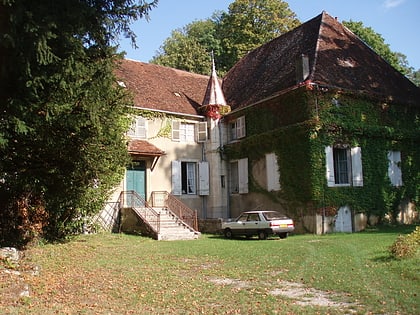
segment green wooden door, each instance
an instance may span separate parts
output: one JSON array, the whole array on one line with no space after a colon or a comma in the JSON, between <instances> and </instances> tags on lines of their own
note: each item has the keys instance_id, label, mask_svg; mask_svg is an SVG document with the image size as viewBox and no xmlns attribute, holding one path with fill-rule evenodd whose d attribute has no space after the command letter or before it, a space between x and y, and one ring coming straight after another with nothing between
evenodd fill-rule
<instances>
[{"instance_id":1,"label":"green wooden door","mask_svg":"<svg viewBox=\"0 0 420 315\"><path fill-rule=\"evenodd\" d=\"M146 175L145 162L143 161L135 161L127 168L126 177L126 190L128 191L132 190L138 193L141 197L145 199L146 193Z\"/></svg>"}]
</instances>

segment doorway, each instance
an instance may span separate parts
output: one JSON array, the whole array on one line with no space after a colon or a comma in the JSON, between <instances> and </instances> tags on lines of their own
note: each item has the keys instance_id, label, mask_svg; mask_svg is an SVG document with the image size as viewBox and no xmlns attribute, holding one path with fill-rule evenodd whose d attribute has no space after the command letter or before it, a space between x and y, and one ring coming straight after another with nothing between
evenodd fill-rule
<instances>
[{"instance_id":1,"label":"doorway","mask_svg":"<svg viewBox=\"0 0 420 315\"><path fill-rule=\"evenodd\" d=\"M132 190L136 192L144 199L146 198L146 165L145 161L132 161L130 165L127 167L126 176L126 191L131 191Z\"/></svg>"}]
</instances>

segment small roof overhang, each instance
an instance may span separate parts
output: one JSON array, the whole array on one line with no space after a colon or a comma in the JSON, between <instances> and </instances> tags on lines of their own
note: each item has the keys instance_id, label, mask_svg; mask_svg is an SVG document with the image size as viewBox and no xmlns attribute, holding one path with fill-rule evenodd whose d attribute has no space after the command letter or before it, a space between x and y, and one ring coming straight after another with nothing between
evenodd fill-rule
<instances>
[{"instance_id":1,"label":"small roof overhang","mask_svg":"<svg viewBox=\"0 0 420 315\"><path fill-rule=\"evenodd\" d=\"M161 150L154 145L145 140L130 140L128 144L128 150L129 154L136 157L140 157L149 158L153 159L151 167L152 172L157 162L160 157L161 156L167 154L162 150Z\"/></svg>"}]
</instances>

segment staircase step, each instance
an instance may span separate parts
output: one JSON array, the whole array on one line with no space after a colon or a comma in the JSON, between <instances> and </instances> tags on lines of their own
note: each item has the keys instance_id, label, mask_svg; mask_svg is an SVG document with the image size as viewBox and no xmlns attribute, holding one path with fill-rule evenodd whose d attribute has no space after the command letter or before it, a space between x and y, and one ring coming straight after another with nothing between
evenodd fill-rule
<instances>
[{"instance_id":1,"label":"staircase step","mask_svg":"<svg viewBox=\"0 0 420 315\"><path fill-rule=\"evenodd\" d=\"M201 233L190 229L189 227L185 226L181 220L170 213L168 210L160 208L154 208L155 211L160 214L160 232L157 239L160 240L189 240L198 239Z\"/></svg>"}]
</instances>

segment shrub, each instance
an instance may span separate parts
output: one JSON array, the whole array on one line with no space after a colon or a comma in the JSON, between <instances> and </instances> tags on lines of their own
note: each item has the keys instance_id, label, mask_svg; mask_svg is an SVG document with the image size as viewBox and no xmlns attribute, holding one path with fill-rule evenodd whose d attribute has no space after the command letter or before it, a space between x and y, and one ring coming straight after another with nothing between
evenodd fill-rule
<instances>
[{"instance_id":1,"label":"shrub","mask_svg":"<svg viewBox=\"0 0 420 315\"><path fill-rule=\"evenodd\" d=\"M399 235L396 240L390 248L390 252L393 257L398 259L409 258L415 256L420 247L420 226L417 226L415 230L411 233L406 235Z\"/></svg>"}]
</instances>

